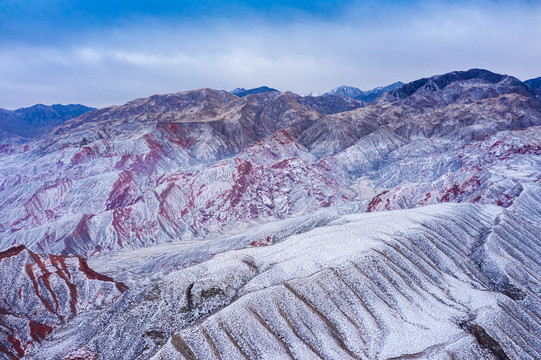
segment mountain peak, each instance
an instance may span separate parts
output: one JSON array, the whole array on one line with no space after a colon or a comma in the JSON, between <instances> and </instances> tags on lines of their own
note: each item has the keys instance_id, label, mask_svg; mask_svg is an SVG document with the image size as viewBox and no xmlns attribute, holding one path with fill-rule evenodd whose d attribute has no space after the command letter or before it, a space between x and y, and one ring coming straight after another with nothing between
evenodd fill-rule
<instances>
[{"instance_id":1,"label":"mountain peak","mask_svg":"<svg viewBox=\"0 0 541 360\"><path fill-rule=\"evenodd\" d=\"M363 96L364 92L361 90L355 87L343 85L342 85L327 93L327 94L334 95L342 95L354 98L359 98Z\"/></svg>"},{"instance_id":2,"label":"mountain peak","mask_svg":"<svg viewBox=\"0 0 541 360\"><path fill-rule=\"evenodd\" d=\"M372 101L384 93L396 89L405 84L401 82L396 82L386 86L382 86L366 91L361 90L355 87L343 85L336 88L325 94L327 95L341 95L368 102Z\"/></svg>"}]
</instances>

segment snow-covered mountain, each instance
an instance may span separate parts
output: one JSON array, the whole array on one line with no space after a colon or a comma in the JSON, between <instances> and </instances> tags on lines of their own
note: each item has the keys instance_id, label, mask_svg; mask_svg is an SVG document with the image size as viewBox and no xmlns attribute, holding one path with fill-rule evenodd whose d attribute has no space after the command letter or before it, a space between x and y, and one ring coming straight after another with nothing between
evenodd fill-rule
<instances>
[{"instance_id":1,"label":"snow-covered mountain","mask_svg":"<svg viewBox=\"0 0 541 360\"><path fill-rule=\"evenodd\" d=\"M208 359L216 358L443 359L537 359L541 354L541 279L539 223L541 219L541 99L535 88L512 77L474 68L421 79L386 92L369 104L344 95L301 96L288 92L268 91L241 97L224 91L201 89L151 97L89 112L70 120L25 145L7 144L0 148L0 252L0 266L13 269L14 280L3 274L4 284L28 284L1 291L0 328L5 335L0 350L7 357L20 357L19 345L29 359ZM104 299L99 308L69 310L71 283L90 291L83 278L92 268L94 287ZM52 328L35 339L30 320ZM45 307L40 314L20 310L27 302ZM71 280L56 259L65 259L70 265ZM87 304L91 291L76 303Z\"/></svg>"},{"instance_id":2,"label":"snow-covered mountain","mask_svg":"<svg viewBox=\"0 0 541 360\"><path fill-rule=\"evenodd\" d=\"M326 93L326 95L341 95L349 97L366 102L371 102L383 94L401 87L405 83L399 82L394 83L383 87L378 87L367 91L363 91L355 87L347 86L341 86L334 89Z\"/></svg>"}]
</instances>

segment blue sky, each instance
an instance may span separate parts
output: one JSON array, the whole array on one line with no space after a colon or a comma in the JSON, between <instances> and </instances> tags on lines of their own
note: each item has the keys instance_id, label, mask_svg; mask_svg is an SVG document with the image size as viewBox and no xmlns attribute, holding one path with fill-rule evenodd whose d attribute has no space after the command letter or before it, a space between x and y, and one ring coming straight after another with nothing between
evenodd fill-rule
<instances>
[{"instance_id":1,"label":"blue sky","mask_svg":"<svg viewBox=\"0 0 541 360\"><path fill-rule=\"evenodd\" d=\"M80 103L98 107L126 102L133 98L203 87L231 90L236 87L247 88L265 85L304 94L314 91L323 92L344 84L367 89L401 80L405 82L440 73L477 67L513 75L523 80L541 75L541 1L342 1L324 2L302 1L178 1L32 0L0 0L0 107L10 109L40 103Z\"/></svg>"}]
</instances>

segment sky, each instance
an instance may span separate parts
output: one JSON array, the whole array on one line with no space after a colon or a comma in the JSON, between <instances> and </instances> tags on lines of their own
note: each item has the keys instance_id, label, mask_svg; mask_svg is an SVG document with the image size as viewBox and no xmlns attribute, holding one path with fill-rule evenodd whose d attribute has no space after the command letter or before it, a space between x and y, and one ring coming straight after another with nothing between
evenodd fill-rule
<instances>
[{"instance_id":1,"label":"sky","mask_svg":"<svg viewBox=\"0 0 541 360\"><path fill-rule=\"evenodd\" d=\"M378 1L344 0L319 2L290 0L268 1L246 0L224 1L202 0L126 1L110 0L0 0L0 108L13 109L37 104L76 103L97 107L124 103L134 98L206 87L229 90L239 87L250 88L266 85L283 91L289 90L302 95L312 92L325 92L343 84L367 90L399 81L406 82L451 71L483 68L499 73L512 75L524 80L541 76L541 1L531 0L429 1L383 0Z\"/></svg>"}]
</instances>

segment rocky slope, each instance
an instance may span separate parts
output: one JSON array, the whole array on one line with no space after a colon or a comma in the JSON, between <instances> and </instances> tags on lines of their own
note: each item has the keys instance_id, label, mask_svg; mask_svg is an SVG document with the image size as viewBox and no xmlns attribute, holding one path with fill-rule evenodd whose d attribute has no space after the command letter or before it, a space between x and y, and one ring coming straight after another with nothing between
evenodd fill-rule
<instances>
[{"instance_id":1,"label":"rocky slope","mask_svg":"<svg viewBox=\"0 0 541 360\"><path fill-rule=\"evenodd\" d=\"M403 358L524 359L539 358L539 265L535 258L541 240L536 229L540 216L541 142L541 101L537 90L513 77L476 69L421 79L387 92L369 104L342 95L302 96L274 91L240 97L224 91L202 89L152 97L85 113L26 145L0 148L0 251L23 244L32 252L85 256L92 267L128 284L131 289L105 310L69 317L32 352L29 358L72 359L266 358L395 359Z\"/></svg>"},{"instance_id":2,"label":"rocky slope","mask_svg":"<svg viewBox=\"0 0 541 360\"><path fill-rule=\"evenodd\" d=\"M84 316L110 306L127 288L124 284L116 282L109 277L96 272L89 267L85 259L77 256L39 255L28 250L23 244L0 253L0 328L0 356L7 358L21 358L31 349L39 346L43 339L56 328L79 316Z\"/></svg>"}]
</instances>

